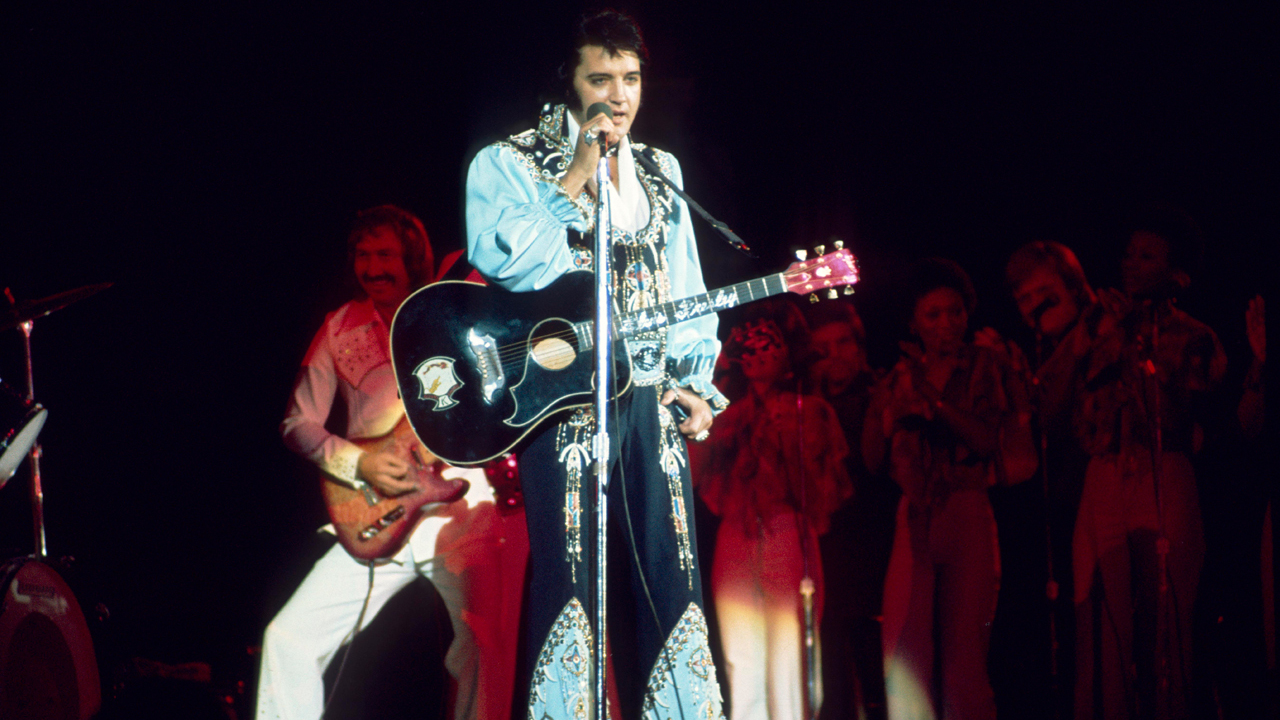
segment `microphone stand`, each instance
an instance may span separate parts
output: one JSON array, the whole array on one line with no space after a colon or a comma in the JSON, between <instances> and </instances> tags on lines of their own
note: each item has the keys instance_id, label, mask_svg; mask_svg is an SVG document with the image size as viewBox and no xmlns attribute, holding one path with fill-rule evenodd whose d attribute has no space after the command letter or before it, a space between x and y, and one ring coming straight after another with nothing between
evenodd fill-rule
<instances>
[{"instance_id":1,"label":"microphone stand","mask_svg":"<svg viewBox=\"0 0 1280 720\"><path fill-rule=\"evenodd\" d=\"M1045 597L1048 602L1050 654L1050 690L1053 699L1052 708L1053 717L1060 717L1060 705L1059 701L1060 683L1059 664L1060 644L1058 634L1059 591L1060 587L1056 579L1054 558L1053 507L1050 491L1048 464L1048 430L1045 416L1041 413L1037 435L1040 453L1040 471L1045 524L1046 558L1047 578L1045 588ZM1044 340L1039 328L1038 316L1035 337L1036 367L1038 373L1043 368ZM1041 384L1039 376L1032 374L1032 384L1037 387Z\"/></svg>"},{"instance_id":2,"label":"microphone stand","mask_svg":"<svg viewBox=\"0 0 1280 720\"><path fill-rule=\"evenodd\" d=\"M1158 370L1155 364L1159 357L1161 312L1169 301L1163 300L1152 303L1151 312L1152 334L1148 360L1143 367L1151 379L1153 413L1148 421L1154 423L1151 465L1152 479L1157 518L1158 534L1156 547L1158 584L1156 624L1155 631L1157 644L1156 691L1156 712L1162 703L1172 708L1170 676L1174 650L1170 637L1178 628L1171 612L1168 561L1170 545L1166 529L1162 490L1163 434L1161 392Z\"/></svg>"},{"instance_id":3,"label":"microphone stand","mask_svg":"<svg viewBox=\"0 0 1280 720\"><path fill-rule=\"evenodd\" d=\"M611 231L608 185L609 181L609 162L603 137L599 140L601 152L596 171L597 201L596 205L594 258L595 280L595 401L596 434L593 443L596 484L596 552L595 662L592 666L595 720L608 719L607 704L608 700L606 676L607 522L607 486L610 450L609 445L608 407L612 368Z\"/></svg>"},{"instance_id":4,"label":"microphone stand","mask_svg":"<svg viewBox=\"0 0 1280 720\"><path fill-rule=\"evenodd\" d=\"M44 499L40 466L42 448L37 441L29 450L30 483L30 501L33 519L33 532L34 550L32 558L47 558L48 552L44 518ZM19 325L23 335L24 360L26 379L26 401L34 405L33 369L30 338L34 328L34 320L28 320Z\"/></svg>"},{"instance_id":5,"label":"microphone stand","mask_svg":"<svg viewBox=\"0 0 1280 720\"><path fill-rule=\"evenodd\" d=\"M664 174L654 160L649 157L643 152L634 152L633 157L653 175L666 185L679 197L685 201L689 208L699 215L715 229L720 232L726 241L733 247L752 259L757 257L747 244L723 222L710 215L704 208ZM652 152L652 148L647 148L647 152Z\"/></svg>"},{"instance_id":6,"label":"microphone stand","mask_svg":"<svg viewBox=\"0 0 1280 720\"><path fill-rule=\"evenodd\" d=\"M803 423L803 384L798 382L796 397L798 439L800 461L797 465L800 483L799 541L802 560L802 578L799 590L802 597L803 619L803 674L805 685L803 716L804 720L814 720L817 716L819 708L818 686L817 639L814 599L816 585L811 575L807 507L807 480L805 472L805 435Z\"/></svg>"}]
</instances>

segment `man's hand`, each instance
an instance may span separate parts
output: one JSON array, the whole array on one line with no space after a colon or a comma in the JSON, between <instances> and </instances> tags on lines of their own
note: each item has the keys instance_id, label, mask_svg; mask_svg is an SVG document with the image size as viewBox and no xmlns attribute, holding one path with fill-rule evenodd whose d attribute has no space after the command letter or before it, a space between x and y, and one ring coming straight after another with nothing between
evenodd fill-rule
<instances>
[{"instance_id":1,"label":"man's hand","mask_svg":"<svg viewBox=\"0 0 1280 720\"><path fill-rule=\"evenodd\" d=\"M995 353L1001 361L1017 373L1030 373L1030 367L1024 354L1019 347L1000 335L997 331L990 327L984 327L974 333L973 345L984 347Z\"/></svg>"},{"instance_id":2,"label":"man's hand","mask_svg":"<svg viewBox=\"0 0 1280 720\"><path fill-rule=\"evenodd\" d=\"M994 329L990 327L984 327L974 332L973 341L974 346L987 348L997 355L1002 361L1011 366L1013 365L1014 359L1006 340Z\"/></svg>"},{"instance_id":3,"label":"man's hand","mask_svg":"<svg viewBox=\"0 0 1280 720\"><path fill-rule=\"evenodd\" d=\"M1121 291L1113 288L1103 288L1096 291L1098 301L1108 313L1118 319L1125 319L1133 309L1133 301Z\"/></svg>"},{"instance_id":4,"label":"man's hand","mask_svg":"<svg viewBox=\"0 0 1280 720\"><path fill-rule=\"evenodd\" d=\"M661 405L669 405L674 402L685 410L688 416L678 427L681 433L696 441L705 440L713 422L714 416L707 402L695 393L687 389L668 389L661 398Z\"/></svg>"},{"instance_id":5,"label":"man's hand","mask_svg":"<svg viewBox=\"0 0 1280 720\"><path fill-rule=\"evenodd\" d=\"M408 477L409 465L392 454L383 452L371 453L366 452L361 455L357 464L357 477L368 483L384 497L393 497L413 491L416 487L414 481Z\"/></svg>"},{"instance_id":6,"label":"man's hand","mask_svg":"<svg viewBox=\"0 0 1280 720\"><path fill-rule=\"evenodd\" d=\"M588 136L595 139L601 135L606 136L608 144L612 146L621 139L611 117L604 114L598 114L592 118L588 118L580 129L572 162L560 182L570 197L576 197L595 174L600 157L601 148L598 142L588 142Z\"/></svg>"}]
</instances>

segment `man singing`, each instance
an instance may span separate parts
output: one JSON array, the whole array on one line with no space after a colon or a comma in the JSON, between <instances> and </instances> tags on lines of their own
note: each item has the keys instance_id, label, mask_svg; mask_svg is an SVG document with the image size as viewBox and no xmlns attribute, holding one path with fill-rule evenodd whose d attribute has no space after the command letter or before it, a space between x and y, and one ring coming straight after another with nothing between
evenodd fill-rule
<instances>
[{"instance_id":1,"label":"man singing","mask_svg":"<svg viewBox=\"0 0 1280 720\"><path fill-rule=\"evenodd\" d=\"M469 261L493 283L515 293L543 289L568 272L593 270L594 205L602 192L610 194L612 213L612 284L616 307L627 309L651 306L705 291L687 205L634 159L644 152L677 184L682 178L675 157L631 141L629 135L639 107L647 51L635 21L611 10L581 18L560 70L566 104L544 106L536 128L484 148L468 170L466 219ZM610 598L626 597L632 604L610 615L633 615L627 625L611 624L610 647L623 717L721 717L721 699L707 642L692 515L693 502L684 436L701 441L727 402L709 381L719 348L714 315L629 339L633 388L617 401L610 448L609 503L626 549L613 555L629 574L630 584L610 589ZM589 584L594 568L583 498L591 497L591 443L594 433L593 410L583 407L542 428L524 448L521 462L531 554L526 653L530 719L581 717L591 702L589 675L595 648L589 621ZM610 181L601 189L591 177L601 154L599 137L617 152L609 159ZM611 112L587 117L586 109L596 103L606 103ZM673 413L673 402L689 416L682 420Z\"/></svg>"}]
</instances>

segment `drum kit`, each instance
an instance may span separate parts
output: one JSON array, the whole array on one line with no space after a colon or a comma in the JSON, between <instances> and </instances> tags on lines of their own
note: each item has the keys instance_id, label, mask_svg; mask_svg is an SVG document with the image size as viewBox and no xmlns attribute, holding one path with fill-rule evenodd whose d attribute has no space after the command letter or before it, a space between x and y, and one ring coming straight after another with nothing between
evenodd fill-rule
<instances>
[{"instance_id":1,"label":"drum kit","mask_svg":"<svg viewBox=\"0 0 1280 720\"><path fill-rule=\"evenodd\" d=\"M0 563L0 718L91 718L101 707L101 687L92 638L76 597L48 559L43 512L44 501L39 468L41 452L36 440L46 421L48 411L34 400L30 340L35 320L108 288L111 283L87 286L32 301L16 301L7 289L8 308L0 304L0 333L16 327L24 337L25 393L0 379L0 489L14 476L24 459L29 463L31 512L33 520L34 553Z\"/></svg>"}]
</instances>

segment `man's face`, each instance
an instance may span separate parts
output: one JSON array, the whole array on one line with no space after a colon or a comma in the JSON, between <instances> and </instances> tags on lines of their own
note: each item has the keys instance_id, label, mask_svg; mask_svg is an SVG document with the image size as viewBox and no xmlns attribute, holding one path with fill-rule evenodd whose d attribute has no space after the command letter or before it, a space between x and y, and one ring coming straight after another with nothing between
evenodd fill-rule
<instances>
[{"instance_id":1,"label":"man's face","mask_svg":"<svg viewBox=\"0 0 1280 720\"><path fill-rule=\"evenodd\" d=\"M1042 334L1051 338L1058 338L1070 328L1080 313L1074 294L1070 292L1061 276L1049 267L1038 267L1014 288L1014 301L1025 323ZM1035 312L1042 307L1037 318Z\"/></svg>"},{"instance_id":2,"label":"man's face","mask_svg":"<svg viewBox=\"0 0 1280 720\"><path fill-rule=\"evenodd\" d=\"M1168 243L1162 236L1146 231L1137 231L1132 234L1121 262L1122 282L1124 291L1131 296L1139 297L1152 295L1169 280L1173 271L1169 259L1170 248Z\"/></svg>"},{"instance_id":3,"label":"man's face","mask_svg":"<svg viewBox=\"0 0 1280 720\"><path fill-rule=\"evenodd\" d=\"M610 144L616 143L625 135L629 133L641 100L641 78L640 59L635 52L623 50L614 56L601 46L589 45L580 48L580 61L574 72L573 87L578 97L578 106L573 109L575 117L581 124L590 118L583 117L586 109L596 102L607 103L613 110L612 120L617 132L608 138Z\"/></svg>"},{"instance_id":4,"label":"man's face","mask_svg":"<svg viewBox=\"0 0 1280 720\"><path fill-rule=\"evenodd\" d=\"M926 352L930 355L952 355L962 347L967 325L968 317L962 296L954 288L942 287L933 290L920 298L915 305L912 322L912 329L920 338Z\"/></svg>"},{"instance_id":5,"label":"man's face","mask_svg":"<svg viewBox=\"0 0 1280 720\"><path fill-rule=\"evenodd\" d=\"M408 296L411 289L407 271L404 264L402 245L397 236L388 228L378 228L356 244L354 255L354 271L361 287L377 306L385 308L397 308Z\"/></svg>"},{"instance_id":6,"label":"man's face","mask_svg":"<svg viewBox=\"0 0 1280 720\"><path fill-rule=\"evenodd\" d=\"M812 367L812 373L816 379L825 386L832 384L846 384L852 381L865 365L865 354L849 324L842 322L829 322L812 331L811 336L811 346L821 358Z\"/></svg>"}]
</instances>

